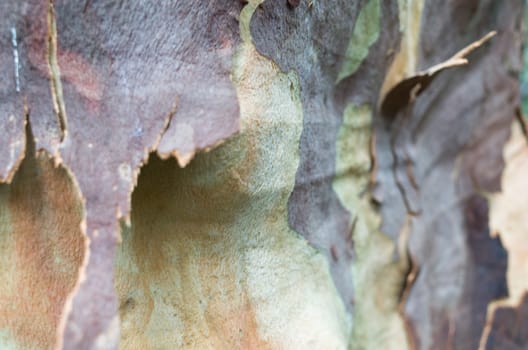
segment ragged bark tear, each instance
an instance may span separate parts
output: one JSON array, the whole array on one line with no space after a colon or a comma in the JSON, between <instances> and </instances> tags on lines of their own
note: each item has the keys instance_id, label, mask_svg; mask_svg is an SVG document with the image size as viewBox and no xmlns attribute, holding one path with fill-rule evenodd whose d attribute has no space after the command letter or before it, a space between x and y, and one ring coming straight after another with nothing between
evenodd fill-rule
<instances>
[{"instance_id":1,"label":"ragged bark tear","mask_svg":"<svg viewBox=\"0 0 528 350\"><path fill-rule=\"evenodd\" d=\"M387 117L394 117L401 109L409 104L424 91L438 74L446 69L465 65L469 62L466 56L477 48L481 46L494 36L496 35L496 31L492 31L480 39L470 44L445 61L431 67L425 71L421 71L412 76L402 80L389 90L385 95L380 98L381 103L380 108L382 114Z\"/></svg>"}]
</instances>

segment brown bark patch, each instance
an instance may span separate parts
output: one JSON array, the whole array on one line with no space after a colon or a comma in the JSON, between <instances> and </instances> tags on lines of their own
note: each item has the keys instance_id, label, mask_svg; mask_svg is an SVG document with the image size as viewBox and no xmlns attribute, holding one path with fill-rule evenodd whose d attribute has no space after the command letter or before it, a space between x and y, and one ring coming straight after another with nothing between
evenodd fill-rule
<instances>
[{"instance_id":1,"label":"brown bark patch","mask_svg":"<svg viewBox=\"0 0 528 350\"><path fill-rule=\"evenodd\" d=\"M56 343L56 333L62 310L68 294L73 288L78 277L78 271L83 258L84 241L80 226L83 216L83 208L77 190L66 171L60 167L56 168L45 153L35 156L33 143L28 144L28 155L24 160L10 185L0 185L0 254L2 267L0 293L0 328L8 334L12 341L21 348L51 349Z\"/></svg>"}]
</instances>

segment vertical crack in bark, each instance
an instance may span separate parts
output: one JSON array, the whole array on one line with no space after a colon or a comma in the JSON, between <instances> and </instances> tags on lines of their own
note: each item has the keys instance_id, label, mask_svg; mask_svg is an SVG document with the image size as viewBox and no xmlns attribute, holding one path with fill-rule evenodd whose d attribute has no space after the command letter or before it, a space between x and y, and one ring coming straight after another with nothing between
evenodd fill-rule
<instances>
[{"instance_id":1,"label":"vertical crack in bark","mask_svg":"<svg viewBox=\"0 0 528 350\"><path fill-rule=\"evenodd\" d=\"M378 162L376 156L376 135L375 130L372 130L371 135L371 137L369 143L369 154L371 162L369 178L369 184L366 189L372 192L376 184L376 178L378 167Z\"/></svg>"},{"instance_id":2,"label":"vertical crack in bark","mask_svg":"<svg viewBox=\"0 0 528 350\"><path fill-rule=\"evenodd\" d=\"M415 350L419 348L415 341L414 330L411 323L405 316L405 305L415 281L418 276L420 267L412 257L409 248L409 242L413 229L413 225L414 219L412 215L408 213L400 230L397 241L394 241L394 250L398 252L399 259L397 263L400 277L397 281L398 284L394 290L394 296L396 304L396 312L401 322L401 329L405 337L406 350Z\"/></svg>"},{"instance_id":3,"label":"vertical crack in bark","mask_svg":"<svg viewBox=\"0 0 528 350\"><path fill-rule=\"evenodd\" d=\"M402 284L399 296L399 312L400 316L403 321L404 326L406 330L406 336L410 350L414 350L418 349L418 345L416 342L417 336L412 324L406 316L405 313L405 306L409 297L410 292L420 272L418 264L414 262L409 253L405 258L407 259L408 267L404 274L405 277Z\"/></svg>"},{"instance_id":4,"label":"vertical crack in bark","mask_svg":"<svg viewBox=\"0 0 528 350\"><path fill-rule=\"evenodd\" d=\"M53 0L49 0L47 17L48 25L47 48L46 56L50 74L50 82L52 98L55 113L57 117L61 133L60 138L61 143L64 140L67 132L67 120L62 89L60 69L57 60L57 36L55 14L53 4Z\"/></svg>"}]
</instances>

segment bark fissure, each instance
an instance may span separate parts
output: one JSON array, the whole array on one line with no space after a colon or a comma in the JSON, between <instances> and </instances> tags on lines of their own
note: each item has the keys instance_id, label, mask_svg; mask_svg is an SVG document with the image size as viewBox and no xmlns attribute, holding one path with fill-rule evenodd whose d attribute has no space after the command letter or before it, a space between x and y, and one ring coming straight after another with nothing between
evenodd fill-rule
<instances>
[{"instance_id":1,"label":"bark fissure","mask_svg":"<svg viewBox=\"0 0 528 350\"><path fill-rule=\"evenodd\" d=\"M57 34L55 14L53 0L49 0L48 4L47 19L48 23L47 46L47 61L49 69L51 93L53 101L53 104L60 130L60 141L62 142L66 136L67 132L67 120L61 78L60 68L57 59Z\"/></svg>"}]
</instances>

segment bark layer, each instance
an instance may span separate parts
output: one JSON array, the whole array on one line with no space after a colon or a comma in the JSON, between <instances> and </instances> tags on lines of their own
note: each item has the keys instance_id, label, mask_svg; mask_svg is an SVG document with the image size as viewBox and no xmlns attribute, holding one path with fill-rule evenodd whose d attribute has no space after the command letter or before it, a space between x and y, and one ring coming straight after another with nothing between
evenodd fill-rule
<instances>
[{"instance_id":1,"label":"bark layer","mask_svg":"<svg viewBox=\"0 0 528 350\"><path fill-rule=\"evenodd\" d=\"M147 348L309 348L468 349L525 346L524 331L512 332L501 325L526 316L521 298L525 287L513 282L524 270L520 245L508 241L519 228L505 225L505 217L520 215L507 203L522 169L504 146L519 112L523 1L470 0L395 0L321 1L177 2L158 5L83 0L67 1L6 0L0 6L0 78L0 182L0 237L4 270L0 290L0 345L7 348L124 349ZM442 70L429 70L494 29L498 36ZM517 300L497 303L508 295L508 286ZM24 311L32 309L37 317L29 321Z\"/></svg>"}]
</instances>

